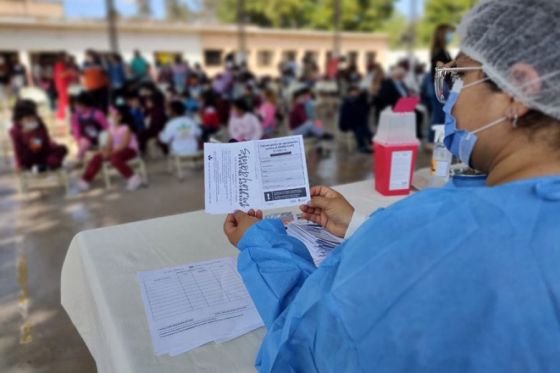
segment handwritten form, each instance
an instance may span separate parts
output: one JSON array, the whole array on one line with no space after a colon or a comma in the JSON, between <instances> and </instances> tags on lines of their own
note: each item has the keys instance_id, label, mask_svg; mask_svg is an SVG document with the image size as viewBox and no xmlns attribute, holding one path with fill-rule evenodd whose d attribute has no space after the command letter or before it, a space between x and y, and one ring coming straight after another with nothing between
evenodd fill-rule
<instances>
[{"instance_id":1,"label":"handwritten form","mask_svg":"<svg viewBox=\"0 0 560 373\"><path fill-rule=\"evenodd\" d=\"M251 208L262 209L280 208L298 205L309 201L309 185L304 145L302 136L291 136L281 138L225 144L206 143L204 147L205 167L205 211L212 214L228 213L237 210L247 211Z\"/></svg>"},{"instance_id":2,"label":"handwritten form","mask_svg":"<svg viewBox=\"0 0 560 373\"><path fill-rule=\"evenodd\" d=\"M254 305L236 270L233 258L224 258L215 260L195 263L152 271L141 272L137 273L155 354L159 356L164 354L177 355L213 341L221 343L238 337L263 325Z\"/></svg>"}]
</instances>

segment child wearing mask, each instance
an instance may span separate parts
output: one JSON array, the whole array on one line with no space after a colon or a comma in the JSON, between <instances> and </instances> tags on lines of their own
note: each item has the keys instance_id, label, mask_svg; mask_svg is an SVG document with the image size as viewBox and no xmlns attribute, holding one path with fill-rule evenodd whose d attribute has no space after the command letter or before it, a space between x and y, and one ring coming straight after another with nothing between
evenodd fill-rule
<instances>
[{"instance_id":1,"label":"child wearing mask","mask_svg":"<svg viewBox=\"0 0 560 373\"><path fill-rule=\"evenodd\" d=\"M83 92L76 98L75 105L75 110L71 120L71 132L78 145L78 159L80 162L84 160L85 155L88 150L97 150L99 146L99 136L110 127L105 116L102 111L96 108L92 105L91 96L87 93Z\"/></svg>"},{"instance_id":2,"label":"child wearing mask","mask_svg":"<svg viewBox=\"0 0 560 373\"><path fill-rule=\"evenodd\" d=\"M136 191L142 184L142 180L139 175L135 174L131 167L126 163L137 156L139 152L138 142L133 132L130 128L132 121L128 108L123 105L118 105L110 109L110 125L108 130L101 140L100 150L91 160L77 186L80 192L84 192L89 190L90 184L102 167L103 162L110 162L114 168L118 170L127 181L126 189L129 191Z\"/></svg>"},{"instance_id":3,"label":"child wearing mask","mask_svg":"<svg viewBox=\"0 0 560 373\"><path fill-rule=\"evenodd\" d=\"M10 135L12 140L15 154L16 166L16 172L19 172L36 168L40 171L55 170L60 168L64 159L68 152L65 146L56 144L50 137L48 130L44 123L38 114L36 106L34 102L30 100L21 100L16 103L13 113L13 125L10 131Z\"/></svg>"}]
</instances>

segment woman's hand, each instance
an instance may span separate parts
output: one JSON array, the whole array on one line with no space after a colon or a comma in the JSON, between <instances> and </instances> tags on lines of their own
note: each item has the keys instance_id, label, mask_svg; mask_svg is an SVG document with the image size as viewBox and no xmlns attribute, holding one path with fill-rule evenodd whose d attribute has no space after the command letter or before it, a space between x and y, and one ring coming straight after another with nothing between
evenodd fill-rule
<instances>
[{"instance_id":1,"label":"woman's hand","mask_svg":"<svg viewBox=\"0 0 560 373\"><path fill-rule=\"evenodd\" d=\"M330 188L322 186L311 187L311 201L306 205L299 206L303 214L303 218L319 224L331 233L339 237L344 237L354 213L354 209L346 199L339 193Z\"/></svg>"},{"instance_id":2,"label":"woman's hand","mask_svg":"<svg viewBox=\"0 0 560 373\"><path fill-rule=\"evenodd\" d=\"M248 229L262 219L263 215L262 211L258 210L251 209L246 213L239 211L237 211L232 214L228 214L224 223L224 231L230 243L236 246L243 236Z\"/></svg>"}]
</instances>

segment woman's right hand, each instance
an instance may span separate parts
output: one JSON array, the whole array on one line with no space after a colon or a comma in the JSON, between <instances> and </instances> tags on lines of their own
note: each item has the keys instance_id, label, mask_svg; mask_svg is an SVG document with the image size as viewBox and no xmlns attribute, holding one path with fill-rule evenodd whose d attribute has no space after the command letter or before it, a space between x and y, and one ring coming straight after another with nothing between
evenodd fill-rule
<instances>
[{"instance_id":1,"label":"woman's right hand","mask_svg":"<svg viewBox=\"0 0 560 373\"><path fill-rule=\"evenodd\" d=\"M341 194L330 188L325 186L318 186L311 188L311 201L306 205L299 206L303 214L303 218L319 224L331 233L339 237L344 237L348 228L354 212L354 208L350 204Z\"/></svg>"}]
</instances>

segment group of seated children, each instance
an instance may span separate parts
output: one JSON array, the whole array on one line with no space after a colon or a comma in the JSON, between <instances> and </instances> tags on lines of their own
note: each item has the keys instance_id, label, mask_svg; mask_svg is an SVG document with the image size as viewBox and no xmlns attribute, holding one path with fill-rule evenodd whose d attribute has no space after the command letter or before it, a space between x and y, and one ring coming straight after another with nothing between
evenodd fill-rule
<instances>
[{"instance_id":1,"label":"group of seated children","mask_svg":"<svg viewBox=\"0 0 560 373\"><path fill-rule=\"evenodd\" d=\"M71 133L76 143L78 163L85 164L85 170L75 185L80 193L89 190L91 183L102 167L104 161L110 163L127 180L126 189L132 191L141 187L142 180L127 163L134 158L145 155L147 143L150 139L155 139L164 152L179 156L188 156L201 151L203 143L219 130L222 123L227 123L231 141L247 141L273 137L279 118L274 92L268 89L257 95L254 90L247 90L244 95L225 106L227 101L212 90L197 92L197 104L189 103L179 97L166 98L155 85L145 85L138 90L138 94L129 92L123 99L117 100L109 110L109 119L94 104L90 95L82 93L75 99L71 121ZM38 114L36 106L31 100L19 100L14 109L12 134L18 170L54 170L61 167L68 150L65 146L55 144L50 138L47 128ZM292 134L322 138L328 138L320 121L316 119L311 92L307 89L301 89L294 94L294 104L289 117Z\"/></svg>"}]
</instances>

